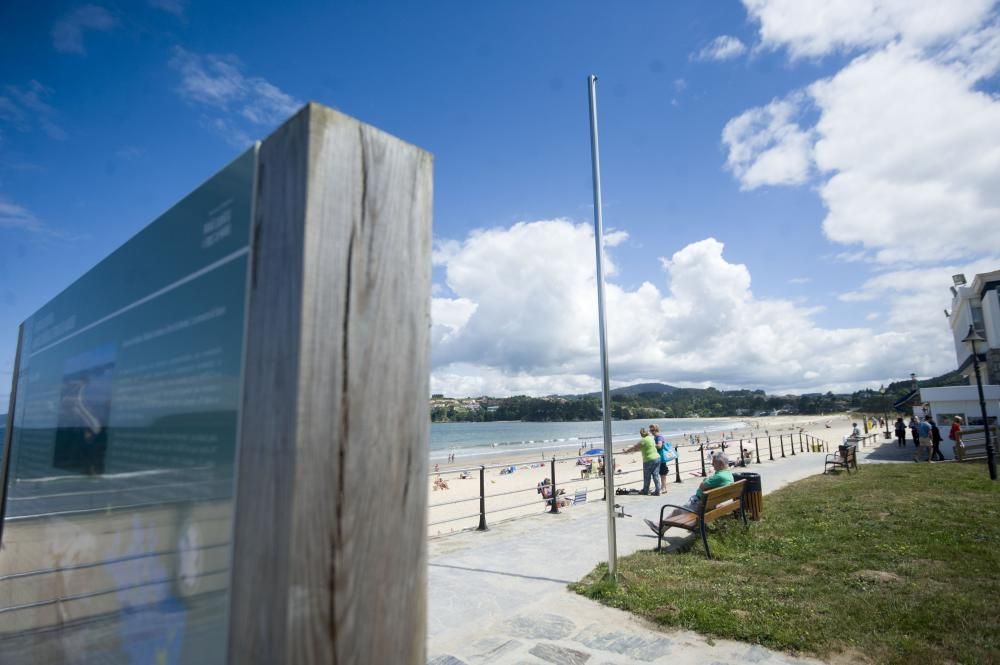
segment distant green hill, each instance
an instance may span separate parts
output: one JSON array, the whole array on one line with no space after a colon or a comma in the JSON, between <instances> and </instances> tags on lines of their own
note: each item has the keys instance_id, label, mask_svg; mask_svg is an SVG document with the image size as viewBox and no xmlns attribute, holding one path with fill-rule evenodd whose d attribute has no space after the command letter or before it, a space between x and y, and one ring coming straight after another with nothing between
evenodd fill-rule
<instances>
[{"instance_id":1,"label":"distant green hill","mask_svg":"<svg viewBox=\"0 0 1000 665\"><path fill-rule=\"evenodd\" d=\"M676 387L662 383L657 382L637 384L623 387L615 388L610 391L612 396L625 395L656 394L670 394L680 389ZM594 392L581 395L566 395L562 397L572 398L600 397L601 392Z\"/></svg>"}]
</instances>

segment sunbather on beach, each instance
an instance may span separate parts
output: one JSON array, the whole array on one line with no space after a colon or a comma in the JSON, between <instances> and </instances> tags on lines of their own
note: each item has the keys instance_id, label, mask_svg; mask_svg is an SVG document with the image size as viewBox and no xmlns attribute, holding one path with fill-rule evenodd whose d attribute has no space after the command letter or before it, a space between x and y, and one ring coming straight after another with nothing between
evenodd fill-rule
<instances>
[{"instance_id":1,"label":"sunbather on beach","mask_svg":"<svg viewBox=\"0 0 1000 665\"><path fill-rule=\"evenodd\" d=\"M711 464L715 472L701 483L695 493L681 509L675 509L664 516L664 520L686 511L697 511L705 491L726 486L734 482L733 475L729 468L729 458L723 453L718 453L712 456ZM645 518L645 522L655 534L661 535L666 530L667 526L663 521L659 526L651 520Z\"/></svg>"}]
</instances>

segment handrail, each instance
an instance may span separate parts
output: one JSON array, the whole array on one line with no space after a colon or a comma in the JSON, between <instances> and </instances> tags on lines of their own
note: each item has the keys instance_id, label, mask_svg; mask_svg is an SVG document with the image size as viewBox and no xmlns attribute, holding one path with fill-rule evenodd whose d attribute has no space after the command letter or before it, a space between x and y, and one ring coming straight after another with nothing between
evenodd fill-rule
<instances>
[{"instance_id":1,"label":"handrail","mask_svg":"<svg viewBox=\"0 0 1000 665\"><path fill-rule=\"evenodd\" d=\"M429 472L429 476L450 477L465 473L468 480L472 473L478 473L480 484L479 492L471 496L429 504L427 510L476 501L480 502L480 511L430 522L427 527L479 518L478 531L488 531L487 517L540 504L546 513L560 514L558 502L549 500L558 496L571 499L569 492L558 495L559 488L586 484L600 478L595 471L593 478L575 478L578 465L564 471L563 477L557 477L558 463L579 461L581 455L558 456L554 454L544 460L485 464L444 469ZM730 453L730 460L735 466L742 467L806 453L820 453L829 451L830 446L827 440L800 431L770 433L765 430L763 435L727 438L714 441L708 440L695 443L680 443L674 446L675 458L672 462L673 484L684 483L684 476L699 478L707 475L708 459L711 453L720 450ZM545 471L553 490L553 496L512 505L496 505L492 500L538 491L538 485L487 493L485 480L487 471L514 467L518 469L527 466L538 468L539 464L550 467ZM642 468L627 471L619 470L615 474L617 487L640 485L643 481ZM515 515L494 520L505 521L528 515ZM865 438L873 439L879 436L877 432ZM607 500L601 484L602 500ZM626 454L623 447L616 455Z\"/></svg>"}]
</instances>

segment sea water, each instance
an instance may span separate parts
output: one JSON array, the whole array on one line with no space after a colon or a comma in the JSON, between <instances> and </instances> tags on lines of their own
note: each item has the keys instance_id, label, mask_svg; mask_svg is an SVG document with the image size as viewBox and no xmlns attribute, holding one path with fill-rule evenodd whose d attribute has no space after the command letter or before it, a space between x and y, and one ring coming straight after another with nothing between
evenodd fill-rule
<instances>
[{"instance_id":1,"label":"sea water","mask_svg":"<svg viewBox=\"0 0 1000 665\"><path fill-rule=\"evenodd\" d=\"M504 421L500 422L431 423L430 459L436 461L445 459L453 452L457 460L475 456L538 452L540 456L547 451L572 450L573 455L580 449L603 448L603 425L601 421L563 422L537 422ZM683 419L637 420L612 420L612 438L615 445L638 441L640 428L655 422L661 429L661 434L674 443L688 443L687 436L731 431L747 426L743 422L719 419Z\"/></svg>"}]
</instances>

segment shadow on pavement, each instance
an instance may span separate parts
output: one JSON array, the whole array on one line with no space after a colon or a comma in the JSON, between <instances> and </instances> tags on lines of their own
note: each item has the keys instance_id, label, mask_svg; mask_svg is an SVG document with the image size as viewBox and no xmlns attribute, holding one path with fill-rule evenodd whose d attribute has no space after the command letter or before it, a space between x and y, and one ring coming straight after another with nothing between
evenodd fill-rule
<instances>
[{"instance_id":1,"label":"shadow on pavement","mask_svg":"<svg viewBox=\"0 0 1000 665\"><path fill-rule=\"evenodd\" d=\"M472 572L487 573L499 575L515 577L532 580L552 582L567 585L576 581L574 580L567 580L538 576L528 575L511 572L468 567L437 563L429 563L428 567L445 568Z\"/></svg>"},{"instance_id":2,"label":"shadow on pavement","mask_svg":"<svg viewBox=\"0 0 1000 665\"><path fill-rule=\"evenodd\" d=\"M918 448L913 445L912 440L907 439L905 447L898 447L895 441L889 442L883 444L866 455L866 460L881 462L892 461L902 462L903 461L912 461L914 456L917 452ZM954 454L953 443L950 441L941 441L940 448L947 461L955 458ZM926 453L921 452L920 457L922 460L926 460Z\"/></svg>"}]
</instances>

